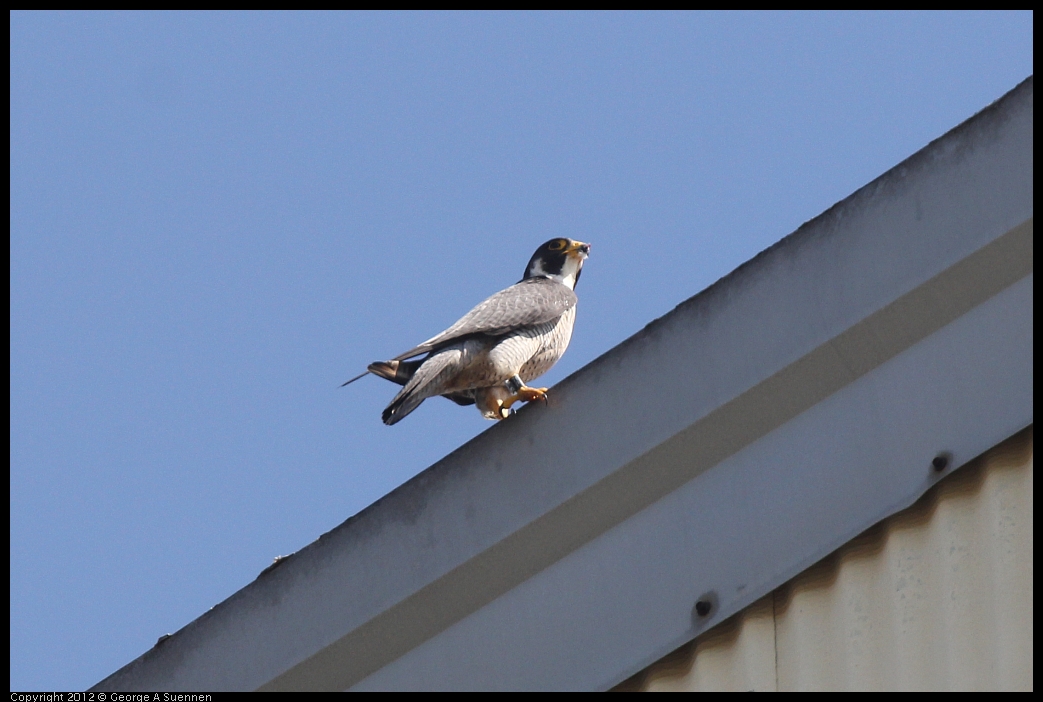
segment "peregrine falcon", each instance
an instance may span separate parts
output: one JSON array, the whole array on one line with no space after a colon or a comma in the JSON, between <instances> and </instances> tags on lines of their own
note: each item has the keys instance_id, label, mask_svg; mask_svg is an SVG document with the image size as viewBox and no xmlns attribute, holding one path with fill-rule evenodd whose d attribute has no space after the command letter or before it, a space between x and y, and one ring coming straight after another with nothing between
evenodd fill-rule
<instances>
[{"instance_id":1,"label":"peregrine falcon","mask_svg":"<svg viewBox=\"0 0 1043 702\"><path fill-rule=\"evenodd\" d=\"M555 238L541 245L530 259L521 281L489 297L443 332L390 360L371 363L366 371L343 384L349 384L370 372L403 386L381 415L386 425L396 424L429 397L441 395L461 405L475 404L485 418L496 420L509 416L511 406L519 401L546 400L547 388L530 388L526 383L545 373L562 356L570 341L575 319L577 298L573 290L590 251L589 244L565 238ZM423 359L409 360L425 354Z\"/></svg>"}]
</instances>

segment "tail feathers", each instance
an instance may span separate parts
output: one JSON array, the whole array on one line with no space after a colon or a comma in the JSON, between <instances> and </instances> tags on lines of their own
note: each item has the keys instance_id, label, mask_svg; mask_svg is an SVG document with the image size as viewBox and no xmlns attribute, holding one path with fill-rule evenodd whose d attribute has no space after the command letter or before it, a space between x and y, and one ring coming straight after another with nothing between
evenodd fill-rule
<instances>
[{"instance_id":1,"label":"tail feathers","mask_svg":"<svg viewBox=\"0 0 1043 702\"><path fill-rule=\"evenodd\" d=\"M341 385L343 387L352 383L371 373L401 385L405 385L412 377L423 361L393 361L380 361L369 364L366 371L352 378Z\"/></svg>"},{"instance_id":2,"label":"tail feathers","mask_svg":"<svg viewBox=\"0 0 1043 702\"><path fill-rule=\"evenodd\" d=\"M392 425L400 421L422 403L428 397L441 394L440 390L445 389L445 378L457 372L457 367L461 354L457 349L440 351L421 362L397 362L398 366L392 369L391 362L374 364L369 367L378 366L381 372L373 371L387 378L383 373L394 371L396 377L408 372L409 376L402 389L382 413L382 419L385 424Z\"/></svg>"},{"instance_id":3,"label":"tail feathers","mask_svg":"<svg viewBox=\"0 0 1043 702\"><path fill-rule=\"evenodd\" d=\"M380 361L369 364L367 371L400 385L404 385L408 383L422 363L422 361Z\"/></svg>"}]
</instances>

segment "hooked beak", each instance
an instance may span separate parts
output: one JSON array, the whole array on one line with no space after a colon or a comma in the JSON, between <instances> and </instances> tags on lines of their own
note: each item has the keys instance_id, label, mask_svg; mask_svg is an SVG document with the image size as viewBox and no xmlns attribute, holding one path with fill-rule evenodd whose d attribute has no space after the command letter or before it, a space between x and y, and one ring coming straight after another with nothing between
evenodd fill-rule
<instances>
[{"instance_id":1,"label":"hooked beak","mask_svg":"<svg viewBox=\"0 0 1043 702\"><path fill-rule=\"evenodd\" d=\"M590 248L590 244L577 241L571 241L570 245L565 250L566 254L579 259L582 260L589 256Z\"/></svg>"}]
</instances>

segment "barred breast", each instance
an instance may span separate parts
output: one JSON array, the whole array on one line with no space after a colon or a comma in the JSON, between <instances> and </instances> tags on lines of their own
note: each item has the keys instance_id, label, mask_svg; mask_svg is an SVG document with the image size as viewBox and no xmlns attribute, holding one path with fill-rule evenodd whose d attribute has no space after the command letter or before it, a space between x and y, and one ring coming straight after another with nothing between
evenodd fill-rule
<instances>
[{"instance_id":1,"label":"barred breast","mask_svg":"<svg viewBox=\"0 0 1043 702\"><path fill-rule=\"evenodd\" d=\"M540 335L541 344L538 350L522 366L519 374L523 381L527 383L548 371L560 358L566 350L570 342L574 326L576 313L576 307L571 307L552 325Z\"/></svg>"}]
</instances>

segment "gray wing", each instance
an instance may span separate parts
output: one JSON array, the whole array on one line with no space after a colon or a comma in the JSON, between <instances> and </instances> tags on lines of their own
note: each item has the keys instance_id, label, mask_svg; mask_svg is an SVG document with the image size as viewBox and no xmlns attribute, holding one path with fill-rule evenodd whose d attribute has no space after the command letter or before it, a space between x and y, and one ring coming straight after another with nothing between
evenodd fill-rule
<instances>
[{"instance_id":1,"label":"gray wing","mask_svg":"<svg viewBox=\"0 0 1043 702\"><path fill-rule=\"evenodd\" d=\"M478 305L448 329L393 359L403 360L435 350L463 337L478 334L494 336L502 335L516 329L555 320L568 310L576 305L577 297L571 289L557 282L544 278L529 278L493 295Z\"/></svg>"}]
</instances>

